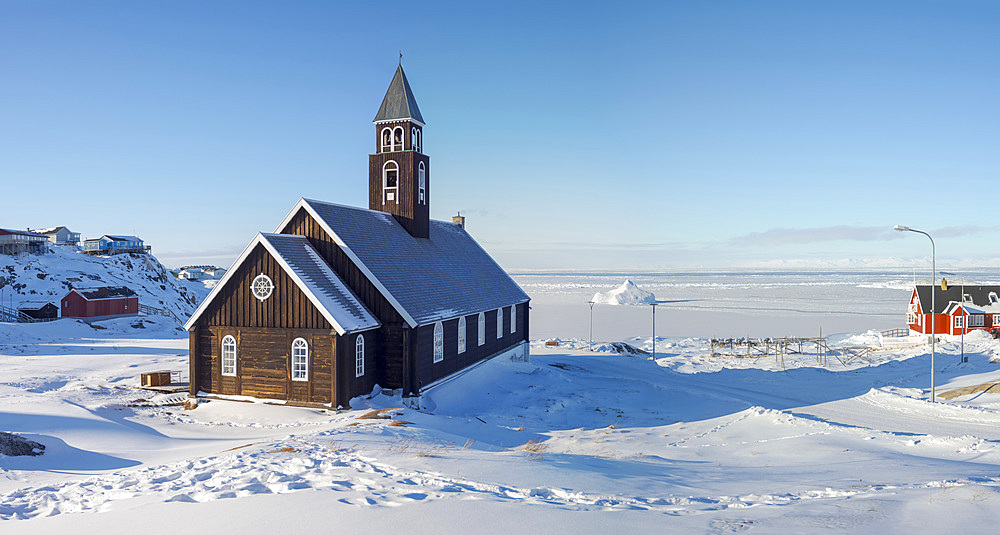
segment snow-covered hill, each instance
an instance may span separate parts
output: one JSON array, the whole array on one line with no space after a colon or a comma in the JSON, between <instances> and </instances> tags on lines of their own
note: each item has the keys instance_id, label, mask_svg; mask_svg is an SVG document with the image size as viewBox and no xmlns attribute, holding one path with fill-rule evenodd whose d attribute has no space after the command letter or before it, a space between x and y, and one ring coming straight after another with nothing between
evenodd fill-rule
<instances>
[{"instance_id":1,"label":"snow-covered hill","mask_svg":"<svg viewBox=\"0 0 1000 535\"><path fill-rule=\"evenodd\" d=\"M59 306L60 301L70 290L108 286L126 286L138 294L140 304L171 311L183 322L210 290L201 282L179 281L152 255L124 254L106 257L85 255L68 247L52 247L52 254L17 257L0 254L0 296L5 306L16 308L23 303L47 301Z\"/></svg>"},{"instance_id":2,"label":"snow-covered hill","mask_svg":"<svg viewBox=\"0 0 1000 535\"><path fill-rule=\"evenodd\" d=\"M618 305L634 305L647 304L655 302L655 298L654 293L638 288L631 280L627 280L620 286L612 290L596 293L592 299L595 303L601 304Z\"/></svg>"}]
</instances>

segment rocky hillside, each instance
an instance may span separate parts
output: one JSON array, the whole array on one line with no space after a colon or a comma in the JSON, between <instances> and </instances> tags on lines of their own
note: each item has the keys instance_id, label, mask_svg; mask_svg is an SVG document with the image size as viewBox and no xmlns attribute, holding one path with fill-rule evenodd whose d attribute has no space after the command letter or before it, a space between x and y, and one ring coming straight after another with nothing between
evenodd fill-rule
<instances>
[{"instance_id":1,"label":"rocky hillside","mask_svg":"<svg viewBox=\"0 0 1000 535\"><path fill-rule=\"evenodd\" d=\"M53 246L51 254L16 257L0 254L0 297L4 306L15 308L26 302L48 301L58 306L62 298L72 289L82 289L106 286L126 286L138 294L140 304L172 311L183 323L209 291L203 283L177 280L153 255L125 254L106 257L91 256L75 251L71 247Z\"/></svg>"}]
</instances>

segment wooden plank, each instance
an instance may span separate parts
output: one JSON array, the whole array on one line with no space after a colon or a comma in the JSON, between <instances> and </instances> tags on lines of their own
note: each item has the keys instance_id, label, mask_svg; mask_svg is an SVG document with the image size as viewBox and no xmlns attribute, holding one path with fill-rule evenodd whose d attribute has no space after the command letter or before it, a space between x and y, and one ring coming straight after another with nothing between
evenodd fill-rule
<instances>
[{"instance_id":1,"label":"wooden plank","mask_svg":"<svg viewBox=\"0 0 1000 535\"><path fill-rule=\"evenodd\" d=\"M195 396L198 391L198 364L204 361L199 358L198 345L198 340L199 334L197 324L189 332L189 394Z\"/></svg>"}]
</instances>

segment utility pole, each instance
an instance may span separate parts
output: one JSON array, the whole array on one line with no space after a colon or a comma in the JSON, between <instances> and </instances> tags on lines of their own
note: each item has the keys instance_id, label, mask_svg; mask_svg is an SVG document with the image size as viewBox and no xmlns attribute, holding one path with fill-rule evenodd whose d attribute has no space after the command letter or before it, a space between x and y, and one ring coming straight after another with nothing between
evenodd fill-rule
<instances>
[{"instance_id":1,"label":"utility pole","mask_svg":"<svg viewBox=\"0 0 1000 535\"><path fill-rule=\"evenodd\" d=\"M655 303L651 303L652 311L652 357L655 361L656 355L656 348L655 325L655 310L658 303L653 302Z\"/></svg>"}]
</instances>

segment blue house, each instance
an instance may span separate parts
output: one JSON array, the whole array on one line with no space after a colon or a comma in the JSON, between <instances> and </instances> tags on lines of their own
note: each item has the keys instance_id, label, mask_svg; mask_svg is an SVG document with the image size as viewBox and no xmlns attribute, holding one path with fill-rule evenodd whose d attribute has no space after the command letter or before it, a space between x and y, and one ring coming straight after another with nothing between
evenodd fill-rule
<instances>
[{"instance_id":1,"label":"blue house","mask_svg":"<svg viewBox=\"0 0 1000 535\"><path fill-rule=\"evenodd\" d=\"M85 240L83 246L83 252L91 254L149 253L150 247L144 245L143 240L135 236L127 235L104 235L99 238L89 239Z\"/></svg>"}]
</instances>

